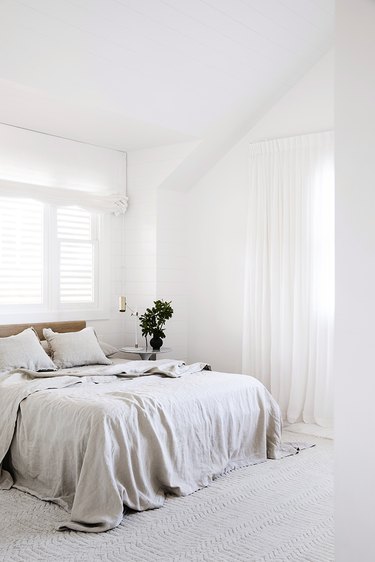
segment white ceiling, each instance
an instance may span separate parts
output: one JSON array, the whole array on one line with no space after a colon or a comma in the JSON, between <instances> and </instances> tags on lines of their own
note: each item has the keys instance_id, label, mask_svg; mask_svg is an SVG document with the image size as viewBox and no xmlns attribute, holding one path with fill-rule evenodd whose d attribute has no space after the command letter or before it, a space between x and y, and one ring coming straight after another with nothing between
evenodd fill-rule
<instances>
[{"instance_id":1,"label":"white ceiling","mask_svg":"<svg viewBox=\"0 0 375 562\"><path fill-rule=\"evenodd\" d=\"M110 147L126 150L203 138L212 127L237 107L259 105L260 100L269 98L272 92L290 86L331 47L333 40L333 20L334 0L0 0L0 121Z\"/></svg>"}]
</instances>

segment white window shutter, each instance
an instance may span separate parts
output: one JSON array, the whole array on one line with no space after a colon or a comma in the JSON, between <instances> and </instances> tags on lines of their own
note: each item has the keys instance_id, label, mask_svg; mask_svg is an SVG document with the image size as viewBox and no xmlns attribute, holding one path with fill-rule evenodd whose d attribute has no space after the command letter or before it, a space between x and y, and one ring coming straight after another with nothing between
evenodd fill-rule
<instances>
[{"instance_id":1,"label":"white window shutter","mask_svg":"<svg viewBox=\"0 0 375 562\"><path fill-rule=\"evenodd\" d=\"M75 207L63 207L57 209L57 234L59 242L59 260L60 276L59 299L61 304L67 304L94 303L95 299L95 241L93 240L92 215L91 213L83 209Z\"/></svg>"},{"instance_id":2,"label":"white window shutter","mask_svg":"<svg viewBox=\"0 0 375 562\"><path fill-rule=\"evenodd\" d=\"M32 200L0 197L0 305L14 305L43 304L44 248L43 240L44 236L44 207L42 203Z\"/></svg>"}]
</instances>

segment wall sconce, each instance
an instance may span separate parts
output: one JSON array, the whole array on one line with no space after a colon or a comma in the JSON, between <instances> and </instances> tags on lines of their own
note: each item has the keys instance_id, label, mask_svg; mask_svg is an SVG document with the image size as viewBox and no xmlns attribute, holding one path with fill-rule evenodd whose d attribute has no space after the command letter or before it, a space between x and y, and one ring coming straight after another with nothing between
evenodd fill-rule
<instances>
[{"instance_id":1,"label":"wall sconce","mask_svg":"<svg viewBox=\"0 0 375 562\"><path fill-rule=\"evenodd\" d=\"M135 320L135 343L134 347L138 349L138 320L139 314L136 308L133 310L127 303L126 297L120 295L119 300L119 312L126 312L127 309L129 309L131 313L131 316L134 316Z\"/></svg>"}]
</instances>

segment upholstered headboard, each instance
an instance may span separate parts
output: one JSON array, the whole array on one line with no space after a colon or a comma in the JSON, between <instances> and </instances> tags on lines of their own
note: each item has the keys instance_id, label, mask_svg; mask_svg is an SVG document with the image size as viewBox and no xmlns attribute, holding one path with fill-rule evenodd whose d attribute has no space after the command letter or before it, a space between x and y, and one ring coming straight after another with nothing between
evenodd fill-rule
<instances>
[{"instance_id":1,"label":"upholstered headboard","mask_svg":"<svg viewBox=\"0 0 375 562\"><path fill-rule=\"evenodd\" d=\"M42 341L44 339L43 332L43 328L50 328L54 331L62 333L67 332L73 332L81 330L86 327L86 321L68 321L64 322L49 322L41 323L19 324L0 325L0 337L5 337L17 334L30 327L33 327Z\"/></svg>"}]
</instances>

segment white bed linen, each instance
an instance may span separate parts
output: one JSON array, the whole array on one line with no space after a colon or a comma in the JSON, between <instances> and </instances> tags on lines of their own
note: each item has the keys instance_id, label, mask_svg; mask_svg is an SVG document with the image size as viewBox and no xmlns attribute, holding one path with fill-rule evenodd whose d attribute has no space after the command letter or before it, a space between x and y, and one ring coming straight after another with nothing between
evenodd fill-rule
<instances>
[{"instance_id":1,"label":"white bed linen","mask_svg":"<svg viewBox=\"0 0 375 562\"><path fill-rule=\"evenodd\" d=\"M279 408L263 385L254 378L244 375L202 371L173 378L157 375L128 378L109 376L83 377L67 376L31 380L24 374L13 375L0 383L0 463L10 448L14 482L5 470L0 475L0 487L7 488L13 485L42 499L54 501L71 514L58 528L96 532L108 530L118 525L123 517L124 506L139 511L162 506L166 493L186 495L208 485L215 477L235 468L281 457L281 418Z\"/></svg>"}]
</instances>

